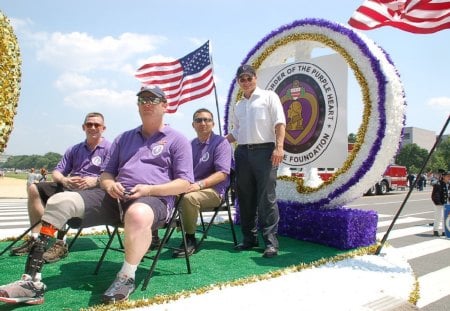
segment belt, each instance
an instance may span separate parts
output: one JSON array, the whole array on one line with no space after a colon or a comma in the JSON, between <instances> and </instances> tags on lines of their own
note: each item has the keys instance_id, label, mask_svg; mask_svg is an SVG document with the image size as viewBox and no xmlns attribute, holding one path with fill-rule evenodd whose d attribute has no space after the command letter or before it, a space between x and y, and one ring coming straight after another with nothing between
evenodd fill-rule
<instances>
[{"instance_id":1,"label":"belt","mask_svg":"<svg viewBox=\"0 0 450 311\"><path fill-rule=\"evenodd\" d=\"M275 144L271 142L270 143L252 144L241 144L237 146L240 147L248 149L263 149L274 148Z\"/></svg>"}]
</instances>

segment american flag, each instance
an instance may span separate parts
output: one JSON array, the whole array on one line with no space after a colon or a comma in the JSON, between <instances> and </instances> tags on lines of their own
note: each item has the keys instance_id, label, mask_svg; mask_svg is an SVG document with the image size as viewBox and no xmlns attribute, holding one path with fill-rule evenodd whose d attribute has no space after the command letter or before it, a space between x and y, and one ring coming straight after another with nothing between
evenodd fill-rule
<instances>
[{"instance_id":1,"label":"american flag","mask_svg":"<svg viewBox=\"0 0 450 311\"><path fill-rule=\"evenodd\" d=\"M168 62L152 63L146 64L139 68L135 75L143 85L157 85L165 92L168 103L168 107L167 112L172 113L177 112L178 106L190 101L203 97L211 93L214 87L213 73L209 50L209 40L199 48L178 60Z\"/></svg>"},{"instance_id":2,"label":"american flag","mask_svg":"<svg viewBox=\"0 0 450 311\"><path fill-rule=\"evenodd\" d=\"M450 1L442 0L366 0L354 13L348 22L352 27L363 30L369 30L384 26L392 26L412 33L425 34L434 33L444 29L450 28Z\"/></svg>"}]
</instances>

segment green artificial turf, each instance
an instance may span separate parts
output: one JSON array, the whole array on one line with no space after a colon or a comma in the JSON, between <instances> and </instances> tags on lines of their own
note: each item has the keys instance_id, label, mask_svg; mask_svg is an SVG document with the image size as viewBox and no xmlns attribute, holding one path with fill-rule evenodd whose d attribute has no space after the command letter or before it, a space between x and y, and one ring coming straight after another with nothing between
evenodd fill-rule
<instances>
[{"instance_id":1,"label":"green artificial turf","mask_svg":"<svg viewBox=\"0 0 450 311\"><path fill-rule=\"evenodd\" d=\"M131 295L131 300L136 300L154 297L158 295L173 295L182 291L193 291L215 284L233 282L256 275L261 275L295 265L308 264L319 260L333 257L348 252L325 246L296 240L284 237L279 237L280 251L278 256L270 259L262 258L263 247L242 253L234 250L230 231L219 228L212 228L208 237L203 243L201 249L191 257L192 274L187 274L185 259L171 257L172 250L166 248L163 252L146 291L141 290L143 280L151 264L151 260L147 259L142 262L136 274L137 290ZM116 251L109 251L98 275L93 274L97 263L107 239L107 235L86 235L78 237L68 257L58 262L45 265L43 269L43 280L48 289L45 295L45 304L36 306L18 305L8 305L0 303L0 310L21 310L25 308L29 310L78 310L82 308L94 307L101 303L101 295L109 286L114 279L122 264L123 254ZM24 269L26 257L14 257L4 254L0 259L0 284L5 284L19 279ZM175 233L168 244L178 246L181 241L180 233ZM0 250L4 249L10 242L0 242ZM238 241L240 241L240 229L237 225Z\"/></svg>"}]
</instances>

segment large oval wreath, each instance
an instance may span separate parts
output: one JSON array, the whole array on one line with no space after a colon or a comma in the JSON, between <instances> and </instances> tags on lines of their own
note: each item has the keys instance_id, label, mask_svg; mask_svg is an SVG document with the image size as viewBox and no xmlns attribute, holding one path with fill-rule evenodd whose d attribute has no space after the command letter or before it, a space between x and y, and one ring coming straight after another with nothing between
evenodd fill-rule
<instances>
[{"instance_id":1,"label":"large oval wreath","mask_svg":"<svg viewBox=\"0 0 450 311\"><path fill-rule=\"evenodd\" d=\"M315 42L332 49L343 57L353 72L356 79L361 88L364 107L362 121L353 150L349 155L343 165L336 173L330 181L315 189L305 188L293 178L289 177L279 178L277 186L278 199L299 202L303 205L313 207L332 207L341 206L359 197L379 180L385 169L396 154L398 149L405 117L405 99L403 87L398 73L387 53L364 35L360 34L345 26L321 19L303 19L284 26L266 36L251 50L242 63L251 64L257 69L279 64L290 56L286 48L300 41L305 42L306 47L311 46L306 42ZM228 94L225 115L225 133L232 129L229 123L229 116L234 107L234 103L242 96L235 78L231 84Z\"/></svg>"},{"instance_id":2,"label":"large oval wreath","mask_svg":"<svg viewBox=\"0 0 450 311\"><path fill-rule=\"evenodd\" d=\"M8 139L13 127L13 121L14 117L17 112L17 108L20 92L21 70L20 68L21 64L20 52L16 37L7 17L0 11L0 66L1 70L0 81L0 153L3 152L7 145Z\"/></svg>"}]
</instances>

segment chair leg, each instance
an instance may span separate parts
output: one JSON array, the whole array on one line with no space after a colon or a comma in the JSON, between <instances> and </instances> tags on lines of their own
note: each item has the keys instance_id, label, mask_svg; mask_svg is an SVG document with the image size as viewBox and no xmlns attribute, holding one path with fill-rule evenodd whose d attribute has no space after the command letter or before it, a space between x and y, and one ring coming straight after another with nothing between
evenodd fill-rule
<instances>
[{"instance_id":1,"label":"chair leg","mask_svg":"<svg viewBox=\"0 0 450 311\"><path fill-rule=\"evenodd\" d=\"M39 224L41 223L40 219L39 221L35 223L26 230L18 237L11 243L1 252L0 251L0 256L2 255L11 248L18 242L24 238L31 230Z\"/></svg>"},{"instance_id":2,"label":"chair leg","mask_svg":"<svg viewBox=\"0 0 450 311\"><path fill-rule=\"evenodd\" d=\"M119 226L116 226L111 234L107 244L104 249L99 261L94 272L94 275L97 275L102 264L106 255L107 251L109 250L112 243L114 239L115 235L118 235Z\"/></svg>"},{"instance_id":3,"label":"chair leg","mask_svg":"<svg viewBox=\"0 0 450 311\"><path fill-rule=\"evenodd\" d=\"M231 212L231 208L228 204L228 210L227 208L228 214L228 215L230 226L232 233L234 244L236 246L238 244L235 230L234 223Z\"/></svg>"},{"instance_id":4,"label":"chair leg","mask_svg":"<svg viewBox=\"0 0 450 311\"><path fill-rule=\"evenodd\" d=\"M81 232L83 228L79 228L76 234L73 238L68 246L68 250L70 251L74 243L77 239L81 233Z\"/></svg>"},{"instance_id":5,"label":"chair leg","mask_svg":"<svg viewBox=\"0 0 450 311\"><path fill-rule=\"evenodd\" d=\"M176 211L174 211L174 215L171 218L168 224L164 235L159 246L158 245L157 251L153 258L151 267L150 268L145 278L142 286L142 290L146 290L147 287L156 267L157 262L159 259L162 250L172 234L175 229L174 224L176 216L176 214L175 216Z\"/></svg>"},{"instance_id":6,"label":"chair leg","mask_svg":"<svg viewBox=\"0 0 450 311\"><path fill-rule=\"evenodd\" d=\"M162 250L166 245L176 228L177 218L179 218L180 225L181 229L181 233L183 238L183 242L185 254L187 254L187 246L185 233L184 226L182 220L182 214L176 209L169 222L166 226L166 231L157 250L157 251L153 258L151 266L145 278L141 290L146 290L149 282L153 274L162 251ZM189 275L191 273L191 268L190 263L189 256L185 256L187 270Z\"/></svg>"},{"instance_id":7,"label":"chair leg","mask_svg":"<svg viewBox=\"0 0 450 311\"><path fill-rule=\"evenodd\" d=\"M200 240L197 244L196 247L196 252L200 247L200 246L207 237L208 232L214 221L217 215L218 215L219 209L216 209L214 212L214 213L207 225L206 228L204 228L202 236Z\"/></svg>"},{"instance_id":8,"label":"chair leg","mask_svg":"<svg viewBox=\"0 0 450 311\"><path fill-rule=\"evenodd\" d=\"M185 254L188 254L187 248L186 233L183 223L182 213L180 211L179 215L180 225L183 241L184 250ZM191 269L189 256L186 255L185 258L188 274L191 274Z\"/></svg>"},{"instance_id":9,"label":"chair leg","mask_svg":"<svg viewBox=\"0 0 450 311\"><path fill-rule=\"evenodd\" d=\"M203 216L200 210L200 218L203 231L204 233L205 229L205 224Z\"/></svg>"}]
</instances>

